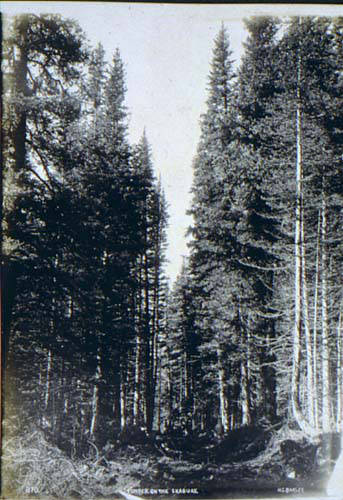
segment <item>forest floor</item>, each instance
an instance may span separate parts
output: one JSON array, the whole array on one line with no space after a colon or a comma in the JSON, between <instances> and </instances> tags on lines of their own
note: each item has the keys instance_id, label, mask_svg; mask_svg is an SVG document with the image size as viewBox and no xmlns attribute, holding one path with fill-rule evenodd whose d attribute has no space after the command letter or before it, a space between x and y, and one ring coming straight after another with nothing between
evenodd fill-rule
<instances>
[{"instance_id":1,"label":"forest floor","mask_svg":"<svg viewBox=\"0 0 343 500\"><path fill-rule=\"evenodd\" d=\"M246 427L231 432L223 439L210 439L206 436L168 436L160 435L148 438L138 434L122 437L115 445L108 443L101 448L90 444L87 456L73 457L50 442L41 430L33 431L24 438L12 438L5 446L3 458L3 498L40 498L108 498L119 497L119 490L141 497L208 498L261 498L291 496L316 498L325 494L325 486L339 450L335 449L335 439L322 439L315 442L308 442L300 432L283 427L276 431ZM331 460L327 459L329 442Z\"/></svg>"}]
</instances>

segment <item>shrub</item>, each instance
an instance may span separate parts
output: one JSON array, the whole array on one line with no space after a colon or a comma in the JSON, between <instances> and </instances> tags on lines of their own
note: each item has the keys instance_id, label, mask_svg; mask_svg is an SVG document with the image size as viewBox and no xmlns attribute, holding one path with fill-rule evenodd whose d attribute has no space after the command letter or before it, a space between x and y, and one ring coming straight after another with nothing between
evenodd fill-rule
<instances>
[{"instance_id":1,"label":"shrub","mask_svg":"<svg viewBox=\"0 0 343 500\"><path fill-rule=\"evenodd\" d=\"M20 498L32 495L37 496L64 498L88 498L115 494L120 489L126 489L139 486L138 481L134 479L130 473L130 467L128 462L108 461L101 455L95 445L90 444L88 456L83 459L74 460L70 458L56 446L49 443L42 430L32 429L23 435L14 437L5 441L3 449L3 467L2 471L3 487L3 496L13 498Z\"/></svg>"}]
</instances>

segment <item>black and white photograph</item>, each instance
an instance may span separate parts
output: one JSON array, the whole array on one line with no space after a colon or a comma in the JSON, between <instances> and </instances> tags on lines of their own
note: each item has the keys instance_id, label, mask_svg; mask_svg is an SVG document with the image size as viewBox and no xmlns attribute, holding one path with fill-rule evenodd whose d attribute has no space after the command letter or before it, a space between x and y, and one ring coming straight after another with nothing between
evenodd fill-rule
<instances>
[{"instance_id":1,"label":"black and white photograph","mask_svg":"<svg viewBox=\"0 0 343 500\"><path fill-rule=\"evenodd\" d=\"M2 399L1 498L5 500L95 499L343 500L343 5L327 4L190 3L1 1L2 53L2 216L1 221Z\"/></svg>"}]
</instances>

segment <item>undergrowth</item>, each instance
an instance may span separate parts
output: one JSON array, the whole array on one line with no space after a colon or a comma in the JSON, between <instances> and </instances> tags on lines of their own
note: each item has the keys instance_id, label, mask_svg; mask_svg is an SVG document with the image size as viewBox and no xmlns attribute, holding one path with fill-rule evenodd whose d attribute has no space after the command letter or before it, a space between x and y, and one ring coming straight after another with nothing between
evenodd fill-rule
<instances>
[{"instance_id":1,"label":"undergrowth","mask_svg":"<svg viewBox=\"0 0 343 500\"><path fill-rule=\"evenodd\" d=\"M127 460L125 463L113 460L108 461L102 456L94 445L90 446L88 456L82 459L71 459L55 446L49 443L41 430L32 430L23 436L13 437L5 443L3 448L2 467L3 489L3 498L21 498L29 496L67 498L87 498L102 497L115 494L119 490L137 487L139 483L138 479L134 479L134 473L138 465ZM144 469L144 463L139 463L140 469Z\"/></svg>"},{"instance_id":2,"label":"undergrowth","mask_svg":"<svg viewBox=\"0 0 343 500\"><path fill-rule=\"evenodd\" d=\"M283 484L290 486L306 484L317 490L328 475L332 466L331 461L324 449L322 438L310 443L303 434L286 426L270 427L266 429L246 426L235 430L220 439L201 435L188 438L188 448L183 448L186 443L168 435L151 437L127 431L118 437L116 444L108 442L101 448L89 441L84 455L72 457L51 442L43 430L33 426L25 431L17 427L5 436L2 461L3 498L9 499L33 497L44 498L101 498L117 496L119 490L127 491L138 488L155 487L180 487L185 484L193 487L225 490L234 483L241 484L249 482L257 488L257 482L262 485Z\"/></svg>"}]
</instances>

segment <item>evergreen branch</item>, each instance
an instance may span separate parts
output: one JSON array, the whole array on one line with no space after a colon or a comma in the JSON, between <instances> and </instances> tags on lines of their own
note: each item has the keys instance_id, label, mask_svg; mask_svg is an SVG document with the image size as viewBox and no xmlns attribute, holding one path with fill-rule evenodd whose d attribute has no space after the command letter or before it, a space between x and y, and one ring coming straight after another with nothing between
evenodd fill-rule
<instances>
[{"instance_id":1,"label":"evergreen branch","mask_svg":"<svg viewBox=\"0 0 343 500\"><path fill-rule=\"evenodd\" d=\"M273 266L275 267L260 266L256 264L254 264L250 262L245 262L240 259L236 259L238 260L236 261L244 267L248 267L256 269L263 271L280 271L285 269L285 266L281 267Z\"/></svg>"}]
</instances>

